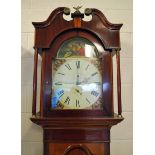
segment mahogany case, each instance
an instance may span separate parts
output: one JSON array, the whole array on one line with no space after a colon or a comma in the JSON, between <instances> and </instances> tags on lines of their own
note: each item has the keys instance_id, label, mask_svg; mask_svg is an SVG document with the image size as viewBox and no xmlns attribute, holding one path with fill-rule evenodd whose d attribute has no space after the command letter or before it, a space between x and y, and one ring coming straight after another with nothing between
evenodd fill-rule
<instances>
[{"instance_id":1,"label":"mahogany case","mask_svg":"<svg viewBox=\"0 0 155 155\"><path fill-rule=\"evenodd\" d=\"M110 130L113 125L115 125L123 120L122 114L121 97L121 89L120 66L120 29L123 24L113 24L109 22L101 11L93 8L92 9L88 8L85 10L85 14L81 13L78 9L73 13L71 15L72 19L68 21L63 18L64 15L70 15L70 11L69 8L59 7L52 12L48 18L48 19L43 22L33 22L35 29L34 50L35 48L34 59L33 93L32 116L31 121L41 126L44 131L43 139L44 145L44 155L55 155L59 154L68 155L66 154L75 155L90 155L94 154L99 155L110 155ZM103 86L106 84L106 89L103 87L103 98L104 106L102 110L51 110L50 106L51 104L52 70L51 65L52 59L55 59L58 49L63 42L74 37L82 37L92 42L97 47L98 53L98 57L101 61L103 65ZM118 105L118 114L114 114L113 91L113 57L116 53L117 69L117 83ZM36 102L37 90L37 75L38 53L41 57L41 81L40 88L41 86L40 101L40 108L39 112L36 112L36 108L37 100ZM82 19L86 16L92 16L91 21L85 21Z\"/></svg>"}]
</instances>

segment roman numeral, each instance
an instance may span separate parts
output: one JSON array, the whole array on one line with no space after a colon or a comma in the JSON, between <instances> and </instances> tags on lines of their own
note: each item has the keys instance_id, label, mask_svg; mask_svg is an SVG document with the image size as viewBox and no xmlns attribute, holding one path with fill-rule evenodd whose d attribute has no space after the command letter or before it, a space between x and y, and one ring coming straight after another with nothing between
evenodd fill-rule
<instances>
[{"instance_id":1,"label":"roman numeral","mask_svg":"<svg viewBox=\"0 0 155 155\"><path fill-rule=\"evenodd\" d=\"M78 70L80 67L80 61L76 61L76 66Z\"/></svg>"},{"instance_id":2,"label":"roman numeral","mask_svg":"<svg viewBox=\"0 0 155 155\"><path fill-rule=\"evenodd\" d=\"M90 102L86 97L86 101L90 104Z\"/></svg>"},{"instance_id":3,"label":"roman numeral","mask_svg":"<svg viewBox=\"0 0 155 155\"><path fill-rule=\"evenodd\" d=\"M62 85L62 83L58 82L56 82L55 85Z\"/></svg>"},{"instance_id":4,"label":"roman numeral","mask_svg":"<svg viewBox=\"0 0 155 155\"><path fill-rule=\"evenodd\" d=\"M89 65L89 63L85 69L86 71L88 69Z\"/></svg>"},{"instance_id":5,"label":"roman numeral","mask_svg":"<svg viewBox=\"0 0 155 155\"><path fill-rule=\"evenodd\" d=\"M65 108L64 107L64 105L60 103L58 103L57 107L61 109Z\"/></svg>"},{"instance_id":6,"label":"roman numeral","mask_svg":"<svg viewBox=\"0 0 155 155\"><path fill-rule=\"evenodd\" d=\"M69 104L70 100L70 99L71 98L67 97L64 103Z\"/></svg>"},{"instance_id":7,"label":"roman numeral","mask_svg":"<svg viewBox=\"0 0 155 155\"><path fill-rule=\"evenodd\" d=\"M58 74L62 75L66 75L64 74L59 72Z\"/></svg>"},{"instance_id":8,"label":"roman numeral","mask_svg":"<svg viewBox=\"0 0 155 155\"><path fill-rule=\"evenodd\" d=\"M59 97L60 98L64 95L64 91Z\"/></svg>"},{"instance_id":9,"label":"roman numeral","mask_svg":"<svg viewBox=\"0 0 155 155\"><path fill-rule=\"evenodd\" d=\"M99 73L96 72L92 74L90 75L92 76L94 76Z\"/></svg>"},{"instance_id":10,"label":"roman numeral","mask_svg":"<svg viewBox=\"0 0 155 155\"><path fill-rule=\"evenodd\" d=\"M95 91L91 91L91 95L95 96L96 98L99 94L99 93Z\"/></svg>"},{"instance_id":11,"label":"roman numeral","mask_svg":"<svg viewBox=\"0 0 155 155\"><path fill-rule=\"evenodd\" d=\"M71 70L71 68L69 64L64 65L66 66L68 70Z\"/></svg>"},{"instance_id":12,"label":"roman numeral","mask_svg":"<svg viewBox=\"0 0 155 155\"><path fill-rule=\"evenodd\" d=\"M80 107L79 100L76 100L76 107Z\"/></svg>"},{"instance_id":13,"label":"roman numeral","mask_svg":"<svg viewBox=\"0 0 155 155\"><path fill-rule=\"evenodd\" d=\"M64 94L64 90L60 90L58 93L59 98L61 98Z\"/></svg>"}]
</instances>

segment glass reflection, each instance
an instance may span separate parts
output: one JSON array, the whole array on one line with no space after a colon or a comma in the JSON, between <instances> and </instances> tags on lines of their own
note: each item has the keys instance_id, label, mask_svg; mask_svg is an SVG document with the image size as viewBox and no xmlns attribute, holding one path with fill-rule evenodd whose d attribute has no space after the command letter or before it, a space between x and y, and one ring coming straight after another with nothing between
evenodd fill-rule
<instances>
[{"instance_id":1,"label":"glass reflection","mask_svg":"<svg viewBox=\"0 0 155 155\"><path fill-rule=\"evenodd\" d=\"M86 44L85 47L85 56L88 57L95 57L93 56L95 48L96 47L94 47L90 45Z\"/></svg>"},{"instance_id":2,"label":"glass reflection","mask_svg":"<svg viewBox=\"0 0 155 155\"><path fill-rule=\"evenodd\" d=\"M107 91L109 88L109 83L105 82L103 85L103 91Z\"/></svg>"},{"instance_id":3,"label":"glass reflection","mask_svg":"<svg viewBox=\"0 0 155 155\"><path fill-rule=\"evenodd\" d=\"M83 89L81 90L86 91L97 90L98 86L97 84L93 83L89 84L78 85Z\"/></svg>"}]
</instances>

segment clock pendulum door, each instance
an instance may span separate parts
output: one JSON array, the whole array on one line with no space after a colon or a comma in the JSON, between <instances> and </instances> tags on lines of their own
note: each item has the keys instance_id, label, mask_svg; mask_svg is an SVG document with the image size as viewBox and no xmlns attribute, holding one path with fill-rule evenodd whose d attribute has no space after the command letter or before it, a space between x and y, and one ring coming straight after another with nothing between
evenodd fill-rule
<instances>
[{"instance_id":1,"label":"clock pendulum door","mask_svg":"<svg viewBox=\"0 0 155 155\"><path fill-rule=\"evenodd\" d=\"M110 155L110 130L112 126L117 124L123 120L121 106L121 92L120 69L120 58L119 54L120 48L119 30L123 24L111 24L100 11L96 9L85 9L85 15L79 11L79 5L71 15L72 20L67 21L62 17L70 14L70 9L62 7L55 9L45 22L33 22L35 29L35 45L33 86L33 97L32 116L31 121L37 124L43 128L44 155L106 155ZM118 114L114 113L113 98L113 61L112 57L116 54L117 62L117 79L118 101ZM41 71L41 80L40 107L39 112L36 112L37 80L37 68L38 54L40 55L42 60ZM91 21L85 21L82 19L86 16L92 16Z\"/></svg>"}]
</instances>

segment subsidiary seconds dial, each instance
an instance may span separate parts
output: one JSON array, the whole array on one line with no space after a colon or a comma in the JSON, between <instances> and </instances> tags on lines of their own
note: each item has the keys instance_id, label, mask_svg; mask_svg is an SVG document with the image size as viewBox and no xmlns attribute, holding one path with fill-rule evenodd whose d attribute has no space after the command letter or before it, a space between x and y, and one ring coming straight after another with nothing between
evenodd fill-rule
<instances>
[{"instance_id":1,"label":"subsidiary seconds dial","mask_svg":"<svg viewBox=\"0 0 155 155\"><path fill-rule=\"evenodd\" d=\"M87 108L91 106L98 100L101 95L102 89L102 80L101 75L98 68L92 62L98 61L94 59L86 59L82 58L78 59L77 58L74 58L70 59L66 59L65 63L64 63L58 68L53 77L52 90L53 88L53 95L56 99L55 108L58 106L62 108L63 109L83 109Z\"/></svg>"}]
</instances>

